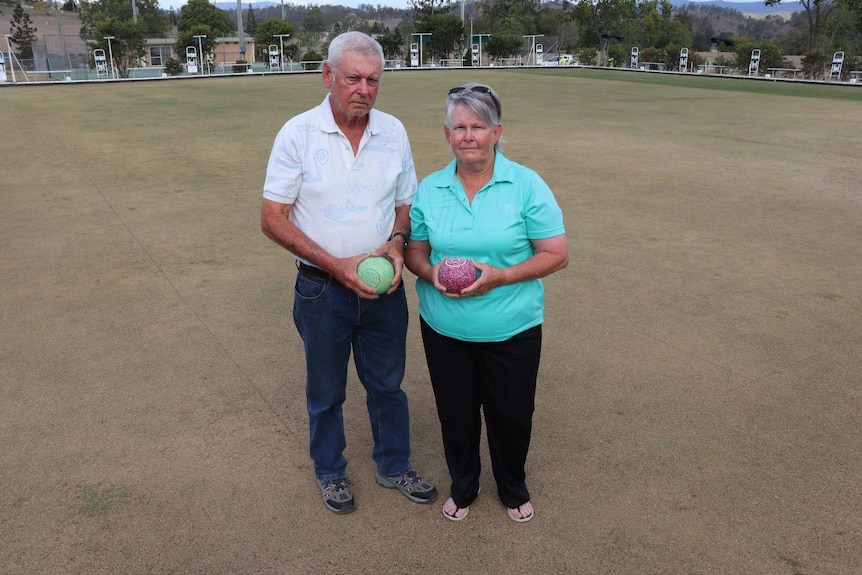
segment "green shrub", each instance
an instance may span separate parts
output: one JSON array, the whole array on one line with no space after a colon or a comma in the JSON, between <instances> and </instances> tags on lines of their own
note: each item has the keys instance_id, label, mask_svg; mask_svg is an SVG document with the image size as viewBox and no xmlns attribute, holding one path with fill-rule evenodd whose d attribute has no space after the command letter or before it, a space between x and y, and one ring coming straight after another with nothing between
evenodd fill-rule
<instances>
[{"instance_id":1,"label":"green shrub","mask_svg":"<svg viewBox=\"0 0 862 575\"><path fill-rule=\"evenodd\" d=\"M842 69L841 79L845 80L849 80L851 71L862 70L862 56L846 56L843 64Z\"/></svg>"},{"instance_id":2,"label":"green shrub","mask_svg":"<svg viewBox=\"0 0 862 575\"><path fill-rule=\"evenodd\" d=\"M736 67L741 74L748 74L752 51L755 49L761 49L761 54L759 65L759 74L764 74L768 68L790 67L789 62L786 61L777 45L766 41L753 41L746 39L738 41L735 47Z\"/></svg>"},{"instance_id":3,"label":"green shrub","mask_svg":"<svg viewBox=\"0 0 862 575\"><path fill-rule=\"evenodd\" d=\"M589 66L596 65L597 60L598 56L596 49L594 48L585 47L577 50L573 54L578 60L581 65Z\"/></svg>"},{"instance_id":4,"label":"green shrub","mask_svg":"<svg viewBox=\"0 0 862 575\"><path fill-rule=\"evenodd\" d=\"M323 56L314 50L310 50L301 56L301 61L303 62L303 66L305 70L315 70L320 69L320 65L318 62L325 60Z\"/></svg>"},{"instance_id":5,"label":"green shrub","mask_svg":"<svg viewBox=\"0 0 862 575\"><path fill-rule=\"evenodd\" d=\"M805 77L813 79L822 79L826 70L831 66L832 56L816 49L804 56L802 60L803 72Z\"/></svg>"},{"instance_id":6,"label":"green shrub","mask_svg":"<svg viewBox=\"0 0 862 575\"><path fill-rule=\"evenodd\" d=\"M170 57L165 63L164 69L167 74L171 76L177 76L181 74L183 70L182 63L176 59Z\"/></svg>"}]
</instances>

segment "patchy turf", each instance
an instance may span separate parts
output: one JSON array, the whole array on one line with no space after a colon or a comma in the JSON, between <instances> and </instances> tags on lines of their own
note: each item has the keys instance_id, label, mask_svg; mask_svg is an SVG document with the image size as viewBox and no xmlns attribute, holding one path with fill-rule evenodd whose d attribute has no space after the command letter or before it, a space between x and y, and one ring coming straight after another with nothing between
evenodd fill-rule
<instances>
[{"instance_id":1,"label":"patchy turf","mask_svg":"<svg viewBox=\"0 0 862 575\"><path fill-rule=\"evenodd\" d=\"M361 389L352 372L345 414L358 511L340 518L323 510L308 458L302 350L291 319L293 261L259 233L260 190L269 148L283 120L319 102L325 94L318 74L0 89L0 245L0 350L0 572L7 573L619 573L804 573L855 574L862 563L862 466L858 454L862 439L862 295L862 207L858 89L588 70L443 70L386 74L378 106L401 117L409 131L421 176L441 167L452 157L443 140L442 105L448 88L478 78L501 92L507 155L542 172L564 208L573 263L547 280L545 345L528 479L537 515L528 525L507 520L488 469L468 520L457 524L374 484L370 434ZM449 485L416 320L410 328L407 388L412 408L414 463L446 493Z\"/></svg>"}]
</instances>

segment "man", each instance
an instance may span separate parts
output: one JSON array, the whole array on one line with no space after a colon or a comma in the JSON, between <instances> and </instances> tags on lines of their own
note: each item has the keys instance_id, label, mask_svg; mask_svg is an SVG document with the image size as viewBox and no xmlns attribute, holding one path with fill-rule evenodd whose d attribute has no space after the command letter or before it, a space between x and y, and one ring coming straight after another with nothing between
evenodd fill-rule
<instances>
[{"instance_id":1,"label":"man","mask_svg":"<svg viewBox=\"0 0 862 575\"><path fill-rule=\"evenodd\" d=\"M268 164L261 213L262 233L291 252L298 260L293 316L305 349L307 374L306 394L310 428L310 453L325 506L336 514L350 513L355 507L343 453L346 446L342 410L346 394L347 367L352 349L356 371L367 393L366 399L374 442L372 456L377 465L376 482L388 488L397 488L414 503L431 503L438 491L415 472L410 464L409 419L407 399L401 387L406 362L407 304L402 281L403 253L410 230L409 209L418 183L405 127L395 117L373 109L385 62L380 44L365 34L350 31L333 39L323 70L323 84L330 91L320 106L288 120L276 137ZM386 255L396 270L389 290L380 296L357 276L356 265L368 255Z\"/></svg>"}]
</instances>

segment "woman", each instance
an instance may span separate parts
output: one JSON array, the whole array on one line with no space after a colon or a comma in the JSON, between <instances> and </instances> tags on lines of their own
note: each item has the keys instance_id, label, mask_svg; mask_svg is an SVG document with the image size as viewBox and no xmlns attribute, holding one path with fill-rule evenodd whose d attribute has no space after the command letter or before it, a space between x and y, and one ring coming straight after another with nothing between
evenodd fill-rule
<instances>
[{"instance_id":1,"label":"woman","mask_svg":"<svg viewBox=\"0 0 862 575\"><path fill-rule=\"evenodd\" d=\"M444 132L455 158L445 169L429 175L421 182L411 210L412 235L405 253L405 264L417 276L421 332L441 426L445 454L452 481L450 496L442 508L445 517L456 522L464 518L479 491L481 418L480 409L484 411L492 465L499 496L511 519L519 523L532 519L534 512L525 482L525 465L530 441L543 318L543 287L540 279L568 265L568 248L561 212L548 185L534 171L506 159L498 149L502 133L500 97L491 87L471 82L450 90L446 103ZM459 293L449 293L439 280L438 272L445 257L465 257L473 262L480 277Z\"/></svg>"}]
</instances>

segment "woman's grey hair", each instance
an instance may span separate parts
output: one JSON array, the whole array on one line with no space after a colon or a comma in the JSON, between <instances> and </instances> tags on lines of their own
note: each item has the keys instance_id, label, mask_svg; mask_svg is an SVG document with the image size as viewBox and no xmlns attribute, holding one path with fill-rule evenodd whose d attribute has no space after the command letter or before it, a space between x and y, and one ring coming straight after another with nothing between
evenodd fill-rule
<instances>
[{"instance_id":1,"label":"woman's grey hair","mask_svg":"<svg viewBox=\"0 0 862 575\"><path fill-rule=\"evenodd\" d=\"M466 106L484 121L487 126L494 127L501 121L501 106L499 96L491 87L480 83L471 82L451 89L446 100L445 111L445 122L447 127L452 128L454 109L459 103Z\"/></svg>"},{"instance_id":2,"label":"woman's grey hair","mask_svg":"<svg viewBox=\"0 0 862 575\"><path fill-rule=\"evenodd\" d=\"M454 113L456 106L460 104L467 107L482 120L485 125L493 129L501 122L501 102L499 96L493 88L484 84L472 82L450 89L445 105L445 124L447 128L452 128L454 120ZM494 149L503 144L502 137Z\"/></svg>"},{"instance_id":3,"label":"woman's grey hair","mask_svg":"<svg viewBox=\"0 0 862 575\"><path fill-rule=\"evenodd\" d=\"M335 68L339 66L342 56L345 51L353 51L368 56L375 56L379 58L381 63L381 68L385 67L385 60L383 51L381 45L373 38L363 33L355 31L350 31L339 35L330 43L328 53L327 61Z\"/></svg>"}]
</instances>

